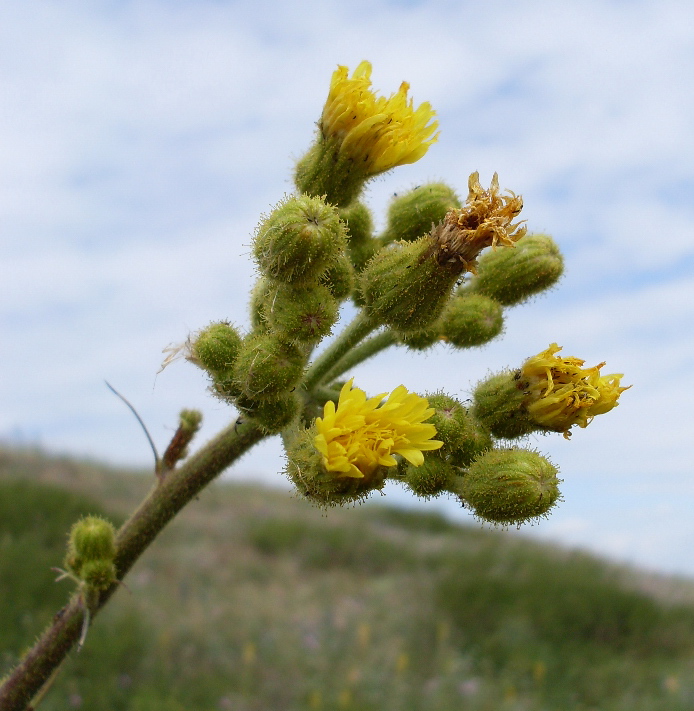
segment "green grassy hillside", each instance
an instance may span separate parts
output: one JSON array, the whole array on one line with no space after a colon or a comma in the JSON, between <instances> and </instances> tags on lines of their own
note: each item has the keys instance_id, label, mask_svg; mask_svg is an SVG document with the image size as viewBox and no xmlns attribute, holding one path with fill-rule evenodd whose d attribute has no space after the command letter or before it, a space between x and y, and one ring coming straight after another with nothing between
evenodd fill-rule
<instances>
[{"instance_id":1,"label":"green grassy hillside","mask_svg":"<svg viewBox=\"0 0 694 711\"><path fill-rule=\"evenodd\" d=\"M110 711L275 711L295 710L424 711L682 710L694 708L694 586L686 581L650 576L611 566L586 555L525 541L504 532L451 524L442 517L371 505L324 513L287 494L258 487L219 484L204 492L168 529L132 571L124 588L98 617L81 652L73 654L40 709L48 711L76 708ZM61 565L68 526L82 513L106 513L118 524L152 484L150 477L35 453L0 451L0 663L6 669L68 597L70 582L55 583L51 566Z\"/></svg>"}]
</instances>

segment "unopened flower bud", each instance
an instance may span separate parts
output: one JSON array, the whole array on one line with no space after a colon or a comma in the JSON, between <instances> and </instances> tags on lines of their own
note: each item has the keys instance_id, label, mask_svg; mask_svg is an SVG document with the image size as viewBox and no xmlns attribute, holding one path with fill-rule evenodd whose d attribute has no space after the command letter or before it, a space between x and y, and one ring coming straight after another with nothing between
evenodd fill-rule
<instances>
[{"instance_id":1,"label":"unopened flower bud","mask_svg":"<svg viewBox=\"0 0 694 711\"><path fill-rule=\"evenodd\" d=\"M360 272L375 253L381 246L380 241L373 237L373 220L370 210L362 203L356 202L347 207L339 210L340 216L347 226L348 239L347 244L347 249L351 263L356 271Z\"/></svg>"},{"instance_id":2,"label":"unopened flower bud","mask_svg":"<svg viewBox=\"0 0 694 711\"><path fill-rule=\"evenodd\" d=\"M546 515L560 497L558 471L548 460L534 451L512 448L487 451L476 459L462 478L460 492L463 499L469 504L480 519L500 525L518 525Z\"/></svg>"},{"instance_id":3,"label":"unopened flower bud","mask_svg":"<svg viewBox=\"0 0 694 711\"><path fill-rule=\"evenodd\" d=\"M265 397L276 398L279 394L288 392L299 383L305 363L305 358L298 346L281 340L270 334L259 333L250 335L243 339L234 368L234 380L241 393L247 397L254 399Z\"/></svg>"},{"instance_id":4,"label":"unopened flower bud","mask_svg":"<svg viewBox=\"0 0 694 711\"><path fill-rule=\"evenodd\" d=\"M238 354L241 342L241 337L233 326L226 322L220 322L211 324L200 332L191 342L189 359L207 371L216 379L228 377Z\"/></svg>"},{"instance_id":5,"label":"unopened flower bud","mask_svg":"<svg viewBox=\"0 0 694 711\"><path fill-rule=\"evenodd\" d=\"M492 340L501 333L503 326L503 311L501 306L497 301L481 294L470 294L463 292L449 300L445 307L441 322L441 330L443 340L458 348L468 348L482 345Z\"/></svg>"},{"instance_id":6,"label":"unopened flower bud","mask_svg":"<svg viewBox=\"0 0 694 711\"><path fill-rule=\"evenodd\" d=\"M477 276L472 281L468 288L475 293L487 295L505 306L511 306L522 302L534 295L553 286L563 274L563 258L557 245L549 235L534 234L525 236L516 242L515 250L498 250L485 253L479 260Z\"/></svg>"},{"instance_id":7,"label":"unopened flower bud","mask_svg":"<svg viewBox=\"0 0 694 711\"><path fill-rule=\"evenodd\" d=\"M443 183L430 183L418 187L406 193L394 197L388 209L387 227L382 237L383 244L398 240L414 241L429 232L433 226L443 221L450 210L461 207L460 200L453 190Z\"/></svg>"},{"instance_id":8,"label":"unopened flower bud","mask_svg":"<svg viewBox=\"0 0 694 711\"><path fill-rule=\"evenodd\" d=\"M116 571L115 566L112 560L104 559L98 559L94 560L88 560L83 563L80 571L79 578L85 582L88 587L99 591L108 589L116 580Z\"/></svg>"},{"instance_id":9,"label":"unopened flower bud","mask_svg":"<svg viewBox=\"0 0 694 711\"><path fill-rule=\"evenodd\" d=\"M445 458L453 465L459 467L466 467L481 453L491 448L492 444L491 436L485 427L471 416L461 402L454 398L443 393L436 393L427 397L430 406L435 411L429 421L435 426L438 438L442 440L444 444L440 451L441 456Z\"/></svg>"},{"instance_id":10,"label":"unopened flower bud","mask_svg":"<svg viewBox=\"0 0 694 711\"><path fill-rule=\"evenodd\" d=\"M419 331L401 333L396 332L397 341L412 350L419 351L426 350L441 341L441 325L439 319L431 324L429 328Z\"/></svg>"},{"instance_id":11,"label":"unopened flower bud","mask_svg":"<svg viewBox=\"0 0 694 711\"><path fill-rule=\"evenodd\" d=\"M268 295L275 281L261 276L256 282L250 294L249 308L251 325L254 330L259 332L267 329L267 321L265 312L265 308L268 302Z\"/></svg>"},{"instance_id":12,"label":"unopened flower bud","mask_svg":"<svg viewBox=\"0 0 694 711\"><path fill-rule=\"evenodd\" d=\"M338 316L338 304L327 286L316 284L297 286L279 283L274 287L269 289L264 311L270 329L281 339L293 343L316 343L329 334Z\"/></svg>"},{"instance_id":13,"label":"unopened flower bud","mask_svg":"<svg viewBox=\"0 0 694 711\"><path fill-rule=\"evenodd\" d=\"M245 396L240 396L234 400L237 408L246 416L254 420L269 434L277 434L286 428L295 420L301 408L302 400L296 392L289 392L274 398L268 398L252 399Z\"/></svg>"},{"instance_id":14,"label":"unopened flower bud","mask_svg":"<svg viewBox=\"0 0 694 711\"><path fill-rule=\"evenodd\" d=\"M98 516L87 516L76 522L71 529L68 546L68 555L74 555L83 565L85 561L101 560L113 560L116 552L115 545L115 529L110 522Z\"/></svg>"},{"instance_id":15,"label":"unopened flower bud","mask_svg":"<svg viewBox=\"0 0 694 711\"><path fill-rule=\"evenodd\" d=\"M323 275L339 258L346 248L345 228L338 215L337 210L321 198L302 195L297 197L290 197L278 205L272 213L259 226L253 242L253 255L263 275L288 283L317 282Z\"/></svg>"},{"instance_id":16,"label":"unopened flower bud","mask_svg":"<svg viewBox=\"0 0 694 711\"><path fill-rule=\"evenodd\" d=\"M332 264L321 278L320 283L327 287L332 295L339 303L351 295L354 289L355 283L355 274L353 265L347 254L343 254Z\"/></svg>"},{"instance_id":17,"label":"unopened flower bud","mask_svg":"<svg viewBox=\"0 0 694 711\"><path fill-rule=\"evenodd\" d=\"M410 464L406 467L404 481L407 486L415 495L426 499L437 496L449 487L452 479L456 476L453 466L437 452L426 455L423 464L417 467Z\"/></svg>"}]
</instances>

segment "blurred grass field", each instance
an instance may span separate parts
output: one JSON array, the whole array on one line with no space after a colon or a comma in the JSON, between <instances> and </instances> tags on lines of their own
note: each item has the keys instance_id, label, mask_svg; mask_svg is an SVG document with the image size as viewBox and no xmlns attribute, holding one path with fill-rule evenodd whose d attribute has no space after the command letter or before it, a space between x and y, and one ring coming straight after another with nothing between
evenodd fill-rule
<instances>
[{"instance_id":1,"label":"blurred grass field","mask_svg":"<svg viewBox=\"0 0 694 711\"><path fill-rule=\"evenodd\" d=\"M83 651L72 655L40 709L46 711L80 708L92 711L315 711L341 709L352 711L589 711L682 711L694 708L694 582L643 573L607 564L585 554L542 545L499 531L454 524L436 514L406 511L375 504L324 513L285 493L254 486L219 483L210 488L185 510L145 555L90 630ZM153 483L149 476L27 451L0 450L0 677L67 599L73 584L55 581L51 566L61 566L69 526L82 513L103 513L119 524Z\"/></svg>"}]
</instances>

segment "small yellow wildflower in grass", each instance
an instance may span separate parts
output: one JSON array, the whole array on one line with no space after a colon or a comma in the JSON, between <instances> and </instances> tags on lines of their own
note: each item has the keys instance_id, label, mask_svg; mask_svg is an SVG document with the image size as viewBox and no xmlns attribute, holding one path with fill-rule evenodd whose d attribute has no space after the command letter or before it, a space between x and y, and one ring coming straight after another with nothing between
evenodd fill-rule
<instances>
[{"instance_id":1,"label":"small yellow wildflower in grass","mask_svg":"<svg viewBox=\"0 0 694 711\"><path fill-rule=\"evenodd\" d=\"M439 449L444 443L432 439L436 433L434 425L424 423L435 413L434 409L429 407L427 399L410 392L403 386L398 386L384 401L385 393L367 399L365 391L352 387L353 379L345 384L341 390L337 406L331 400L324 405L324 416L316 418L315 426L318 433L314 440L315 447L322 455L325 469L342 477L362 478L371 475L381 466L390 467L398 464L393 455L398 454L415 466L420 466L424 460L422 452Z\"/></svg>"},{"instance_id":2,"label":"small yellow wildflower in grass","mask_svg":"<svg viewBox=\"0 0 694 711\"><path fill-rule=\"evenodd\" d=\"M415 109L412 100L407 97L409 85L406 81L402 83L398 92L388 98L378 97L371 90L371 63L363 60L349 77L348 67L341 66L333 73L329 94L319 124L320 131L325 139L337 139L341 141L340 152L359 162L364 173L374 175L391 169L397 166L415 162L425 155L430 145L436 141L438 123L432 120L435 114L427 101Z\"/></svg>"},{"instance_id":3,"label":"small yellow wildflower in grass","mask_svg":"<svg viewBox=\"0 0 694 711\"><path fill-rule=\"evenodd\" d=\"M526 361L521 370L521 375L529 381L529 389L532 401L527 408L529 415L539 424L555 431L563 431L565 439L570 436L569 430L574 424L584 429L596 415L603 414L617 406L619 397L629 387L620 387L621 374L599 375L604 363L588 368L583 367L585 361L574 357L560 357L556 355L561 349L555 342L544 351Z\"/></svg>"}]
</instances>

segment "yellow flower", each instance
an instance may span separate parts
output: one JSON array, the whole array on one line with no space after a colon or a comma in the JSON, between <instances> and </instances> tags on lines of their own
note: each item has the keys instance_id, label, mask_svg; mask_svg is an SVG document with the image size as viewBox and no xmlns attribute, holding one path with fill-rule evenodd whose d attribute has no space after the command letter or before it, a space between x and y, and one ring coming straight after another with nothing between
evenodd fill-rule
<instances>
[{"instance_id":1,"label":"yellow flower","mask_svg":"<svg viewBox=\"0 0 694 711\"><path fill-rule=\"evenodd\" d=\"M384 400L386 393L367 399L365 392L358 388L352 388L353 379L345 384L341 390L337 406L331 401L325 402L323 418L316 418L315 425L318 433L314 440L315 447L323 456L323 465L327 471L334 472L340 477L364 478L370 476L381 466L390 467L398 464L393 455L398 454L415 466L420 466L424 460L422 452L439 449L444 443L431 439L437 433L434 425L425 423L434 413L434 409L429 408L427 399L410 392L402 385L398 387Z\"/></svg>"},{"instance_id":2,"label":"yellow flower","mask_svg":"<svg viewBox=\"0 0 694 711\"><path fill-rule=\"evenodd\" d=\"M434 135L439 123L432 121L435 114L429 103L425 102L415 109L412 100L407 98L409 83L402 83L398 92L387 98L377 96L370 90L372 65L367 61L362 61L349 78L348 67L341 66L333 73L329 93L319 125L323 138L341 140L340 154L348 156L358 163L365 174L374 175L404 164L414 163L425 155L430 145L438 139L438 133Z\"/></svg>"},{"instance_id":3,"label":"yellow flower","mask_svg":"<svg viewBox=\"0 0 694 711\"><path fill-rule=\"evenodd\" d=\"M536 423L555 431L563 431L565 439L570 436L570 428L574 425L585 428L596 415L603 414L617 406L619 397L629 387L620 387L621 374L599 375L604 363L590 368L583 368L584 361L574 357L560 357L555 354L562 348L554 342L544 351L526 361L521 370L521 376L527 379L531 402L526 409Z\"/></svg>"}]
</instances>

